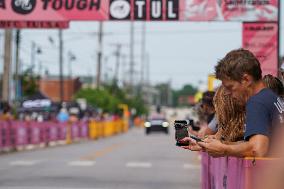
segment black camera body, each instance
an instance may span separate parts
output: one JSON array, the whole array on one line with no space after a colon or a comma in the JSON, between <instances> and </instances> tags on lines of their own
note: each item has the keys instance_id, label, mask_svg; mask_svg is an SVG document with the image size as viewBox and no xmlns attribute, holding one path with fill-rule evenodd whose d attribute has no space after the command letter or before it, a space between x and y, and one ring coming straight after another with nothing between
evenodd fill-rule
<instances>
[{"instance_id":1,"label":"black camera body","mask_svg":"<svg viewBox=\"0 0 284 189\"><path fill-rule=\"evenodd\" d=\"M180 140L186 137L189 137L188 130L189 125L190 127L190 121L188 120L175 120L174 124L175 132L175 138L177 142L176 143L177 146L188 146L189 144L189 142L187 142L183 143L179 142Z\"/></svg>"},{"instance_id":2,"label":"black camera body","mask_svg":"<svg viewBox=\"0 0 284 189\"><path fill-rule=\"evenodd\" d=\"M189 124L193 131L199 131L200 129L200 127L195 125L194 121L195 120L191 119L189 120Z\"/></svg>"}]
</instances>

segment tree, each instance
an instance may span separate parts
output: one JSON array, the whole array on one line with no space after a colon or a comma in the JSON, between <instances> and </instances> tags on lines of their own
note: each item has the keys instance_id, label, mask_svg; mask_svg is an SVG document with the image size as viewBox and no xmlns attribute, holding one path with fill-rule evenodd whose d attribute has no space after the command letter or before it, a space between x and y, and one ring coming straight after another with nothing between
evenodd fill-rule
<instances>
[{"instance_id":1,"label":"tree","mask_svg":"<svg viewBox=\"0 0 284 189\"><path fill-rule=\"evenodd\" d=\"M185 84L187 85L184 85L182 89L178 90L174 90L173 93L173 104L174 106L178 106L178 99L182 96L192 96L196 94L198 90L196 89L198 88L196 88L190 84Z\"/></svg>"},{"instance_id":2,"label":"tree","mask_svg":"<svg viewBox=\"0 0 284 189\"><path fill-rule=\"evenodd\" d=\"M136 96L131 98L127 95L126 91L120 88L116 85L107 85L100 89L81 89L75 96L76 100L78 98L84 98L91 105L97 107L102 108L104 112L116 113L120 111L119 107L117 106L120 104L126 104L128 105L130 109L135 108L137 113L135 114L139 115L146 114L147 112L147 108L144 103L141 96Z\"/></svg>"},{"instance_id":3,"label":"tree","mask_svg":"<svg viewBox=\"0 0 284 189\"><path fill-rule=\"evenodd\" d=\"M38 82L40 78L39 76L34 75L34 74L31 68L25 70L22 75L20 75L21 86L22 90L22 96L25 97L32 95L39 90Z\"/></svg>"},{"instance_id":4,"label":"tree","mask_svg":"<svg viewBox=\"0 0 284 189\"><path fill-rule=\"evenodd\" d=\"M107 90L101 89L92 89L88 88L90 89L81 89L80 92L79 90L75 96L76 100L78 98L84 98L91 106L102 108L104 112L113 112L117 111L118 107L119 102L120 103L119 99L116 98L110 94Z\"/></svg>"}]
</instances>

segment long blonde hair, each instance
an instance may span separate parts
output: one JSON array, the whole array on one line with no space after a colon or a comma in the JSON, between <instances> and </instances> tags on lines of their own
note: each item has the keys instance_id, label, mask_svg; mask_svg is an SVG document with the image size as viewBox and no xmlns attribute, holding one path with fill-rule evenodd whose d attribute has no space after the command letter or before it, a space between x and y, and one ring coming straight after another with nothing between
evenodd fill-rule
<instances>
[{"instance_id":1,"label":"long blonde hair","mask_svg":"<svg viewBox=\"0 0 284 189\"><path fill-rule=\"evenodd\" d=\"M238 140L244 136L245 113L245 106L239 105L236 100L235 100L230 96L225 94L225 88L222 86L220 86L217 91L213 100L213 102L215 109L216 113L215 114L217 120L218 126L218 131L216 135L217 138L229 142L234 142Z\"/></svg>"}]
</instances>

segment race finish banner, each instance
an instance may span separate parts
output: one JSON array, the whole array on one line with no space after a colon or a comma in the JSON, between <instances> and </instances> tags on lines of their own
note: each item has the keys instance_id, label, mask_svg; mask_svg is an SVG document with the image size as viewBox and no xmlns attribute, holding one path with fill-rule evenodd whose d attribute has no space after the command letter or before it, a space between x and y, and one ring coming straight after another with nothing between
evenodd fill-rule
<instances>
[{"instance_id":1,"label":"race finish banner","mask_svg":"<svg viewBox=\"0 0 284 189\"><path fill-rule=\"evenodd\" d=\"M277 56L278 52L277 51L278 36L277 33L278 27L276 23L243 23L243 38L242 40L243 48L247 49L253 52L257 57L260 62L262 68L263 74L263 76L267 74L271 74L275 76L277 76L277 72L278 68L277 61L278 63Z\"/></svg>"},{"instance_id":2,"label":"race finish banner","mask_svg":"<svg viewBox=\"0 0 284 189\"><path fill-rule=\"evenodd\" d=\"M0 21L61 21L84 20L97 21L120 20L164 21L241 21L252 22L277 21L278 7L278 0L0 0Z\"/></svg>"}]
</instances>

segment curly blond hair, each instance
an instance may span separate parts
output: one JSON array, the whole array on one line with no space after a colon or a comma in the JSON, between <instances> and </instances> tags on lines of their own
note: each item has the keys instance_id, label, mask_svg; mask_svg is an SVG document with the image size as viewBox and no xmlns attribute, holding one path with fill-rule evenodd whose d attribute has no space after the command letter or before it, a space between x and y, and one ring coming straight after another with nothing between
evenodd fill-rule
<instances>
[{"instance_id":1,"label":"curly blond hair","mask_svg":"<svg viewBox=\"0 0 284 189\"><path fill-rule=\"evenodd\" d=\"M225 94L225 88L221 85L216 92L213 101L216 113L215 114L217 120L218 126L218 131L216 135L217 138L224 141L229 142L234 142L240 140L244 135L245 113L245 106L242 106L238 104L236 100L235 100L230 96Z\"/></svg>"}]
</instances>

